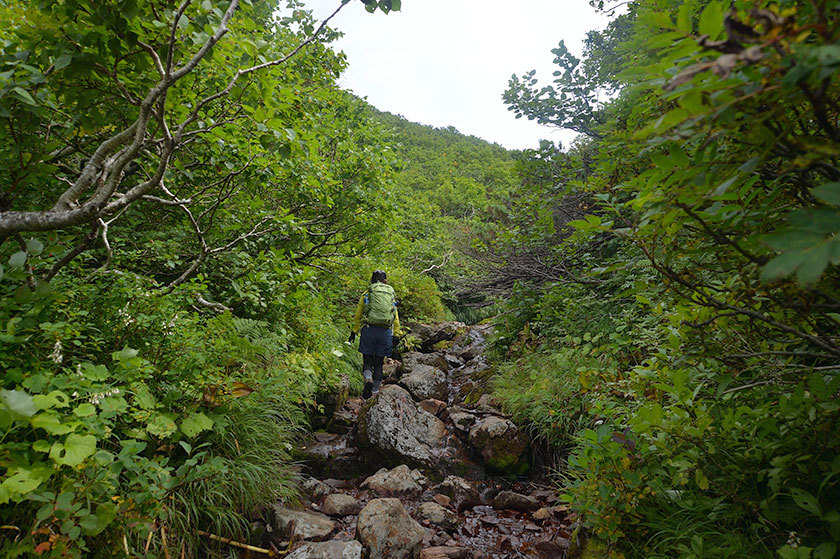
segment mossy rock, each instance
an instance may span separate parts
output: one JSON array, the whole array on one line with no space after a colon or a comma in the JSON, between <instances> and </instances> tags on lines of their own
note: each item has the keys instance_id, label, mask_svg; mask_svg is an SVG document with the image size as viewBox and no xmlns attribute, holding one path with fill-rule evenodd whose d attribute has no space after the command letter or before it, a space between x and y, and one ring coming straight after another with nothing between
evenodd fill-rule
<instances>
[{"instance_id":1,"label":"mossy rock","mask_svg":"<svg viewBox=\"0 0 840 559\"><path fill-rule=\"evenodd\" d=\"M454 344L454 340L442 340L432 345L432 348L436 351L444 351L450 349Z\"/></svg>"}]
</instances>

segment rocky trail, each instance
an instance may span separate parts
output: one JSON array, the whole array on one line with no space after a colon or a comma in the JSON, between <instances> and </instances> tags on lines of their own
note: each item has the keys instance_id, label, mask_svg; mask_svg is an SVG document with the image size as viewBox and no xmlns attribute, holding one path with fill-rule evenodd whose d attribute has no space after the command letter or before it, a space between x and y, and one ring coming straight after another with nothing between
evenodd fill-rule
<instances>
[{"instance_id":1,"label":"rocky trail","mask_svg":"<svg viewBox=\"0 0 840 559\"><path fill-rule=\"evenodd\" d=\"M288 559L401 559L405 558L442 559L564 558L576 555L578 523L545 480L529 470L529 439L482 390L489 372L484 350L489 326L467 327L459 323L445 323L432 326L414 325L411 332L421 340L420 351L403 354L402 361L387 362L382 391L368 401L347 397L346 389L327 398L324 415L316 419L317 428L297 451L303 466L305 497L299 505L276 505L266 522L254 525L255 543L277 550L289 550Z\"/></svg>"}]
</instances>

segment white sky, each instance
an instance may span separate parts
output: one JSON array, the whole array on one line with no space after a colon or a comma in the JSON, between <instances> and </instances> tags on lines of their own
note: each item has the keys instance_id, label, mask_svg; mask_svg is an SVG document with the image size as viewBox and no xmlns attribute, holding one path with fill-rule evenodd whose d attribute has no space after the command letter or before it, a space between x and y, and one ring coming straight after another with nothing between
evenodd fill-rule
<instances>
[{"instance_id":1,"label":"white sky","mask_svg":"<svg viewBox=\"0 0 840 559\"><path fill-rule=\"evenodd\" d=\"M331 21L332 27L346 34L334 47L347 53L349 68L338 82L381 110L401 115L409 120L439 127L454 126L462 133L476 136L512 149L535 148L541 138L562 141L566 147L575 134L538 125L526 118L516 119L501 99L510 77L535 69L542 85L553 79L552 50L562 38L572 53L579 57L586 31L606 26L607 18L590 7L587 0L403 0L401 12L368 14L360 0L354 0ZM331 13L341 0L306 0L306 5L320 21Z\"/></svg>"}]
</instances>

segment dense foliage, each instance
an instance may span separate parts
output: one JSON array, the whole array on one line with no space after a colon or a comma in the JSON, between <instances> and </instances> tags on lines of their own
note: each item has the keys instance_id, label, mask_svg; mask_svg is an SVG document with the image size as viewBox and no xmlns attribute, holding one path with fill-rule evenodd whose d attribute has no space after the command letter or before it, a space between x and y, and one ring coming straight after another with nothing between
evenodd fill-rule
<instances>
[{"instance_id":1,"label":"dense foliage","mask_svg":"<svg viewBox=\"0 0 840 559\"><path fill-rule=\"evenodd\" d=\"M279 16L270 2L185 2L179 7L131 0L122 2L5 2L0 5L0 146L0 252L0 367L4 371L0 412L0 552L5 556L104 556L145 553L188 557L214 550L210 540L200 541L197 530L243 539L254 510L294 495L295 481L289 450L310 413L318 413L320 394L333 390L346 377L359 390L358 355L344 344L355 300L373 269L390 265L405 319L440 320L444 312L434 280L396 267L400 260L368 256L390 237L394 200L389 185L398 166L388 138L368 106L335 86L344 58L325 46L337 33L318 25L295 1ZM368 11L398 9L398 2L366 2Z\"/></svg>"},{"instance_id":2,"label":"dense foliage","mask_svg":"<svg viewBox=\"0 0 840 559\"><path fill-rule=\"evenodd\" d=\"M837 2L635 0L602 32L590 32L582 62L560 45L554 82L542 87L533 73L513 78L504 97L516 114L583 133L568 151L545 144L521 164L523 205L513 206L507 220L522 232L491 247L492 255L525 251L543 255L518 275L502 259L499 268L521 280L506 313L499 317L497 347L513 363L501 366L496 389L516 414L531 420L537 434L564 445L568 454L565 493L597 535L632 557L835 557L840 543L840 439L838 435L840 373L840 240L840 171Z\"/></svg>"}]
</instances>

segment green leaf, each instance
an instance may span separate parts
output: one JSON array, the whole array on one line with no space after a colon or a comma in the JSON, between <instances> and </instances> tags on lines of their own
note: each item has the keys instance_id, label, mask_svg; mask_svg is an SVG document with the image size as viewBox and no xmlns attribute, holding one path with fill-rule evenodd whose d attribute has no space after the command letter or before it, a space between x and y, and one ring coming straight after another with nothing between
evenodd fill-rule
<instances>
[{"instance_id":1,"label":"green leaf","mask_svg":"<svg viewBox=\"0 0 840 559\"><path fill-rule=\"evenodd\" d=\"M74 415L81 417L87 417L92 415L96 413L96 407L89 403L83 403L77 407L73 411Z\"/></svg>"},{"instance_id":2,"label":"green leaf","mask_svg":"<svg viewBox=\"0 0 840 559\"><path fill-rule=\"evenodd\" d=\"M837 551L837 547L835 543L831 542L826 542L819 545L814 549L813 554L813 559L833 559L835 556Z\"/></svg>"},{"instance_id":3,"label":"green leaf","mask_svg":"<svg viewBox=\"0 0 840 559\"><path fill-rule=\"evenodd\" d=\"M58 442L54 443L50 452L50 458L59 464L66 465L73 467L77 466L96 451L96 438L92 435L79 435L74 433L67 436L63 444Z\"/></svg>"},{"instance_id":4,"label":"green leaf","mask_svg":"<svg viewBox=\"0 0 840 559\"><path fill-rule=\"evenodd\" d=\"M815 188L811 192L814 197L825 203L837 206L840 206L840 182L830 182L832 183L827 183Z\"/></svg>"},{"instance_id":5,"label":"green leaf","mask_svg":"<svg viewBox=\"0 0 840 559\"><path fill-rule=\"evenodd\" d=\"M0 491L0 496L4 494L11 495L14 501L19 501L15 497L27 494L36 489L43 483L48 480L54 470L48 464L43 462L39 462L28 466L15 467L8 470L6 479L0 485L4 491ZM0 505L4 502L4 498L0 497Z\"/></svg>"},{"instance_id":6,"label":"green leaf","mask_svg":"<svg viewBox=\"0 0 840 559\"><path fill-rule=\"evenodd\" d=\"M72 56L69 54L62 54L55 60L53 64L56 70L60 70L68 66L72 60Z\"/></svg>"},{"instance_id":7,"label":"green leaf","mask_svg":"<svg viewBox=\"0 0 840 559\"><path fill-rule=\"evenodd\" d=\"M36 407L41 410L45 410L53 408L60 408L68 406L70 399L66 394L57 390L55 390L46 395L38 394L33 396L33 401Z\"/></svg>"},{"instance_id":8,"label":"green leaf","mask_svg":"<svg viewBox=\"0 0 840 559\"><path fill-rule=\"evenodd\" d=\"M685 34L691 34L693 29L691 14L692 2L685 1L680 4L677 17L677 28Z\"/></svg>"},{"instance_id":9,"label":"green leaf","mask_svg":"<svg viewBox=\"0 0 840 559\"><path fill-rule=\"evenodd\" d=\"M27 251L30 255L36 255L34 256L40 255L43 251L44 245L39 240L34 238L30 238L26 243Z\"/></svg>"},{"instance_id":10,"label":"green leaf","mask_svg":"<svg viewBox=\"0 0 840 559\"><path fill-rule=\"evenodd\" d=\"M804 259L806 255L802 252L786 252L776 257L766 264L762 270L760 278L762 282L767 283L786 276L794 272Z\"/></svg>"},{"instance_id":11,"label":"green leaf","mask_svg":"<svg viewBox=\"0 0 840 559\"><path fill-rule=\"evenodd\" d=\"M116 515L116 505L113 503L104 503L97 505L95 512L86 516L79 521L79 524L82 529L84 534L88 536L95 536L102 532L114 519Z\"/></svg>"},{"instance_id":12,"label":"green leaf","mask_svg":"<svg viewBox=\"0 0 840 559\"><path fill-rule=\"evenodd\" d=\"M33 106L37 105L33 97L27 91L20 87L13 87L12 92L20 99L26 103Z\"/></svg>"},{"instance_id":13,"label":"green leaf","mask_svg":"<svg viewBox=\"0 0 840 559\"><path fill-rule=\"evenodd\" d=\"M155 414L147 424L146 429L150 434L159 438L164 438L174 433L177 429L174 419L167 414Z\"/></svg>"},{"instance_id":14,"label":"green leaf","mask_svg":"<svg viewBox=\"0 0 840 559\"><path fill-rule=\"evenodd\" d=\"M793 488L791 491L791 495L795 503L801 508L819 517L822 513L819 503L815 497L810 493L799 488Z\"/></svg>"},{"instance_id":15,"label":"green leaf","mask_svg":"<svg viewBox=\"0 0 840 559\"><path fill-rule=\"evenodd\" d=\"M24 251L18 251L11 255L8 262L11 268L21 268L25 265L27 257L27 253Z\"/></svg>"},{"instance_id":16,"label":"green leaf","mask_svg":"<svg viewBox=\"0 0 840 559\"><path fill-rule=\"evenodd\" d=\"M709 487L709 481L705 474L699 469L695 469L695 480L697 484L700 489L706 491Z\"/></svg>"},{"instance_id":17,"label":"green leaf","mask_svg":"<svg viewBox=\"0 0 840 559\"><path fill-rule=\"evenodd\" d=\"M29 418L36 414L38 409L33 400L32 396L23 391L2 389L0 392L0 401L15 419L22 419Z\"/></svg>"},{"instance_id":18,"label":"green leaf","mask_svg":"<svg viewBox=\"0 0 840 559\"><path fill-rule=\"evenodd\" d=\"M721 3L717 1L712 1L703 10L700 15L699 22L699 33L702 35L708 35L711 40L715 40L724 31L723 22L723 15L724 11Z\"/></svg>"},{"instance_id":19,"label":"green leaf","mask_svg":"<svg viewBox=\"0 0 840 559\"><path fill-rule=\"evenodd\" d=\"M182 432L191 438L196 436L200 432L211 429L213 426L213 420L209 418L202 412L192 414L182 422L181 427Z\"/></svg>"},{"instance_id":20,"label":"green leaf","mask_svg":"<svg viewBox=\"0 0 840 559\"><path fill-rule=\"evenodd\" d=\"M51 445L49 441L42 439L34 442L32 446L33 450L46 453L49 452Z\"/></svg>"},{"instance_id":21,"label":"green leaf","mask_svg":"<svg viewBox=\"0 0 840 559\"><path fill-rule=\"evenodd\" d=\"M43 429L51 434L58 435L66 434L72 432L75 428L75 426L70 424L62 423L58 414L51 412L42 412L31 419L31 427Z\"/></svg>"},{"instance_id":22,"label":"green leaf","mask_svg":"<svg viewBox=\"0 0 840 559\"><path fill-rule=\"evenodd\" d=\"M815 283L820 277L827 266L832 255L832 245L826 241L811 250L807 251L806 256L802 263L797 270L797 280L802 285L810 285Z\"/></svg>"}]
</instances>

